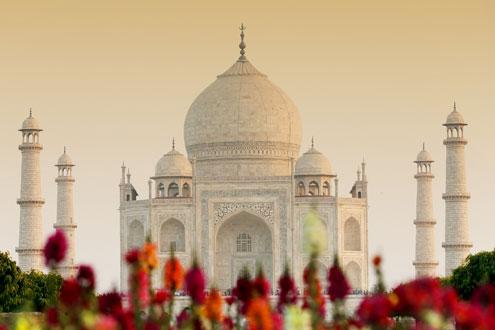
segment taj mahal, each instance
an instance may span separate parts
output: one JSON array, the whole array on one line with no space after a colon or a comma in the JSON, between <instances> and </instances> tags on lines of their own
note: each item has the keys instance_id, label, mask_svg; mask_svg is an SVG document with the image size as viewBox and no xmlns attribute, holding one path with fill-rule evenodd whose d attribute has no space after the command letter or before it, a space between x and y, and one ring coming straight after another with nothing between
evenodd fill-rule
<instances>
[{"instance_id":1,"label":"taj mahal","mask_svg":"<svg viewBox=\"0 0 495 330\"><path fill-rule=\"evenodd\" d=\"M176 149L175 144L157 161L154 173L150 173L147 192L137 192L132 183L130 171L122 164L119 188L120 196L120 289L127 290L128 274L123 256L128 250L142 245L148 237L157 245L162 267L172 250L184 265L189 265L195 255L201 263L210 281L223 290L229 290L245 266L253 275L260 264L273 286L287 263L298 281L302 281L302 273L309 259L305 232L311 229L322 236L319 258L319 276L323 279L328 268L337 257L353 289L359 291L368 289L368 183L365 161L359 164L356 178L352 185L342 187L329 159L319 151L313 140L303 143L301 117L298 109L288 96L247 59L243 28L241 28L240 57L197 96L188 110L184 125L185 152ZM444 124L447 136L444 142L447 151L445 204L446 210L445 229L446 275L462 263L470 251L468 212L467 204L469 199L465 174L464 149L467 142L464 136L466 123L455 106ZM22 142L19 148L22 154L20 217L18 256L21 270L42 269L42 209L44 201L41 194L39 162L41 126L31 113L21 127ZM413 263L417 276L436 276L438 263L436 256L432 187L433 181L433 157L424 146L415 160L417 185L416 218L409 223L416 226L416 254ZM73 211L73 163L65 149L57 164L57 220L54 226L66 232L69 243L69 257L59 269L64 276L73 276L76 262L75 244L76 226ZM318 220L308 229L308 218ZM161 281L162 274L155 274L156 285Z\"/></svg>"}]
</instances>

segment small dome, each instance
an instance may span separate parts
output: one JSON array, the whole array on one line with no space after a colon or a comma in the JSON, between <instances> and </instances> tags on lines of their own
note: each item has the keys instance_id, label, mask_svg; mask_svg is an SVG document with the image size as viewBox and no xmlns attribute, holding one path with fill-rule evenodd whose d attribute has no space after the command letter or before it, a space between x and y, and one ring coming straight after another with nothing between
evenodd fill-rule
<instances>
[{"instance_id":1,"label":"small dome","mask_svg":"<svg viewBox=\"0 0 495 330\"><path fill-rule=\"evenodd\" d=\"M416 160L416 162L433 162L433 159L431 155L428 151L423 148L418 154Z\"/></svg>"},{"instance_id":2,"label":"small dome","mask_svg":"<svg viewBox=\"0 0 495 330\"><path fill-rule=\"evenodd\" d=\"M161 157L156 166L155 172L155 176L158 177L166 176L167 177L178 177L183 176L188 177L192 177L192 168L191 164L187 158L181 153L177 151L173 148L170 152Z\"/></svg>"},{"instance_id":3,"label":"small dome","mask_svg":"<svg viewBox=\"0 0 495 330\"><path fill-rule=\"evenodd\" d=\"M298 159L295 166L295 176L310 175L316 175L333 176L333 172L329 160L320 152L313 147L312 147Z\"/></svg>"},{"instance_id":4,"label":"small dome","mask_svg":"<svg viewBox=\"0 0 495 330\"><path fill-rule=\"evenodd\" d=\"M20 130L32 130L41 131L40 126L37 120L33 117L31 111L29 117L24 120L22 125L22 129Z\"/></svg>"},{"instance_id":5,"label":"small dome","mask_svg":"<svg viewBox=\"0 0 495 330\"><path fill-rule=\"evenodd\" d=\"M456 110L456 106L454 102L454 109L448 116L445 124L443 125L466 125L466 124L462 115Z\"/></svg>"},{"instance_id":6,"label":"small dome","mask_svg":"<svg viewBox=\"0 0 495 330\"><path fill-rule=\"evenodd\" d=\"M74 166L74 165L71 158L70 157L66 152L65 148L64 147L64 152L59 158L57 164L57 166Z\"/></svg>"}]
</instances>

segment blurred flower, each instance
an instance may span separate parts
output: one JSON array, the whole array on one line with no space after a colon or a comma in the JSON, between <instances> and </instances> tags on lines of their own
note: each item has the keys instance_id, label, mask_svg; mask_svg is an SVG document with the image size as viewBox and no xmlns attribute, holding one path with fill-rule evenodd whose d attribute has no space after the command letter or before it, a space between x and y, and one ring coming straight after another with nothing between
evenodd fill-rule
<instances>
[{"instance_id":1,"label":"blurred flower","mask_svg":"<svg viewBox=\"0 0 495 330\"><path fill-rule=\"evenodd\" d=\"M226 317L223 319L222 326L223 326L222 329L225 330L233 330L234 328L234 322L231 317Z\"/></svg>"},{"instance_id":2,"label":"blurred flower","mask_svg":"<svg viewBox=\"0 0 495 330\"><path fill-rule=\"evenodd\" d=\"M47 309L45 313L46 319L47 322L49 326L54 326L58 325L59 321L58 312L56 308L55 307L51 307Z\"/></svg>"},{"instance_id":3,"label":"blurred flower","mask_svg":"<svg viewBox=\"0 0 495 330\"><path fill-rule=\"evenodd\" d=\"M112 291L98 296L98 308L101 313L106 314L113 314L117 312L122 310L122 297L120 293L116 291Z\"/></svg>"},{"instance_id":4,"label":"blurred flower","mask_svg":"<svg viewBox=\"0 0 495 330\"><path fill-rule=\"evenodd\" d=\"M270 291L270 284L266 278L263 272L262 268L260 268L256 277L253 281L252 285L253 287L253 293L254 293L262 298L267 299Z\"/></svg>"},{"instance_id":5,"label":"blurred flower","mask_svg":"<svg viewBox=\"0 0 495 330\"><path fill-rule=\"evenodd\" d=\"M302 309L295 305L287 306L284 312L284 328L287 330L311 330L311 317L308 311Z\"/></svg>"},{"instance_id":6,"label":"blurred flower","mask_svg":"<svg viewBox=\"0 0 495 330\"><path fill-rule=\"evenodd\" d=\"M185 277L185 284L186 290L188 294L191 298L194 303L199 305L203 303L205 299L205 293L204 293L206 285L204 275L196 260L194 260L192 267L188 271Z\"/></svg>"},{"instance_id":7,"label":"blurred flower","mask_svg":"<svg viewBox=\"0 0 495 330\"><path fill-rule=\"evenodd\" d=\"M153 301L156 304L161 305L163 304L170 299L170 293L168 290L164 289L159 289L161 290L156 291Z\"/></svg>"},{"instance_id":8,"label":"blurred flower","mask_svg":"<svg viewBox=\"0 0 495 330\"><path fill-rule=\"evenodd\" d=\"M375 267L379 267L381 264L382 260L381 256L377 255L373 257L372 262L374 266Z\"/></svg>"},{"instance_id":9,"label":"blurred flower","mask_svg":"<svg viewBox=\"0 0 495 330\"><path fill-rule=\"evenodd\" d=\"M160 330L160 328L159 324L153 321L149 320L145 323L144 330Z\"/></svg>"},{"instance_id":10,"label":"blurred flower","mask_svg":"<svg viewBox=\"0 0 495 330\"><path fill-rule=\"evenodd\" d=\"M303 236L303 246L304 252L310 254L315 253L319 253L327 248L326 231L323 224L318 215L313 209L304 217Z\"/></svg>"},{"instance_id":11,"label":"blurred flower","mask_svg":"<svg viewBox=\"0 0 495 330\"><path fill-rule=\"evenodd\" d=\"M339 265L337 257L335 257L334 262L328 273L328 281L329 285L328 289L328 293L331 301L334 302L337 300L342 300L351 292L351 288L348 282Z\"/></svg>"},{"instance_id":12,"label":"blurred flower","mask_svg":"<svg viewBox=\"0 0 495 330\"><path fill-rule=\"evenodd\" d=\"M252 284L249 272L247 268L243 268L236 282L236 286L233 290L232 295L236 298L240 305L240 312L244 314L247 312L248 303L252 297L253 291L253 284Z\"/></svg>"},{"instance_id":13,"label":"blurred flower","mask_svg":"<svg viewBox=\"0 0 495 330\"><path fill-rule=\"evenodd\" d=\"M184 270L179 260L173 256L168 259L165 265L164 277L165 287L171 291L175 291L181 289L184 279Z\"/></svg>"},{"instance_id":14,"label":"blurred flower","mask_svg":"<svg viewBox=\"0 0 495 330\"><path fill-rule=\"evenodd\" d=\"M93 270L91 266L87 265L80 265L78 269L78 272L76 278L80 286L81 287L86 289L93 290L95 289L95 275Z\"/></svg>"},{"instance_id":15,"label":"blurred flower","mask_svg":"<svg viewBox=\"0 0 495 330\"><path fill-rule=\"evenodd\" d=\"M247 311L246 316L248 323L248 330L273 330L273 322L272 315L269 304L266 299L256 297L250 301Z\"/></svg>"},{"instance_id":16,"label":"blurred flower","mask_svg":"<svg viewBox=\"0 0 495 330\"><path fill-rule=\"evenodd\" d=\"M377 294L372 296L366 297L362 300L356 312L359 321L365 324L374 326L380 328L386 328L392 324L392 320L390 317L392 310L392 302L388 295L382 294Z\"/></svg>"},{"instance_id":17,"label":"blurred flower","mask_svg":"<svg viewBox=\"0 0 495 330\"><path fill-rule=\"evenodd\" d=\"M140 253L139 249L132 249L127 252L125 258L127 263L130 264L134 264L138 262L139 261Z\"/></svg>"},{"instance_id":18,"label":"blurred flower","mask_svg":"<svg viewBox=\"0 0 495 330\"><path fill-rule=\"evenodd\" d=\"M220 293L218 289L214 288L210 291L210 294L206 297L206 301L204 307L204 313L206 318L214 323L218 323L222 322L223 316L223 300Z\"/></svg>"},{"instance_id":19,"label":"blurred flower","mask_svg":"<svg viewBox=\"0 0 495 330\"><path fill-rule=\"evenodd\" d=\"M61 302L67 306L71 306L78 303L80 299L81 293L81 288L76 279L70 278L71 279L64 280L59 295Z\"/></svg>"},{"instance_id":20,"label":"blurred flower","mask_svg":"<svg viewBox=\"0 0 495 330\"><path fill-rule=\"evenodd\" d=\"M68 246L67 241L65 235L61 230L57 229L54 234L49 237L45 245L43 250L45 261L45 265L49 267L53 267L57 264L61 262L65 257Z\"/></svg>"},{"instance_id":21,"label":"blurred flower","mask_svg":"<svg viewBox=\"0 0 495 330\"><path fill-rule=\"evenodd\" d=\"M178 329L182 329L186 323L190 320L191 314L189 308L184 308L177 316L176 320L177 326Z\"/></svg>"},{"instance_id":22,"label":"blurred flower","mask_svg":"<svg viewBox=\"0 0 495 330\"><path fill-rule=\"evenodd\" d=\"M118 324L116 320L113 317L105 315L100 315L97 319L94 326L94 330L117 330L118 328Z\"/></svg>"},{"instance_id":23,"label":"blurred flower","mask_svg":"<svg viewBox=\"0 0 495 330\"><path fill-rule=\"evenodd\" d=\"M283 309L287 305L291 305L297 303L297 290L294 279L291 276L288 266L286 266L283 274L279 279L278 283L280 291L279 296L277 307L280 313Z\"/></svg>"},{"instance_id":24,"label":"blurred flower","mask_svg":"<svg viewBox=\"0 0 495 330\"><path fill-rule=\"evenodd\" d=\"M141 252L141 257L144 264L147 270L151 270L155 269L158 265L158 260L156 250L156 245L152 243L148 242L146 243L145 243Z\"/></svg>"}]
</instances>

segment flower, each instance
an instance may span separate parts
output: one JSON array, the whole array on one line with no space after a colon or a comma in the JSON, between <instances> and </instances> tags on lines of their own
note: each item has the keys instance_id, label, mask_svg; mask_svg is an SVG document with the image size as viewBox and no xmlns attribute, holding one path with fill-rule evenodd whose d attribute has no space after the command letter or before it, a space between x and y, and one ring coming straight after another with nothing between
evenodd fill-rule
<instances>
[{"instance_id":1,"label":"flower","mask_svg":"<svg viewBox=\"0 0 495 330\"><path fill-rule=\"evenodd\" d=\"M295 305L287 306L284 312L284 326L286 330L311 330L311 317L310 313L306 310L304 310L299 307Z\"/></svg>"},{"instance_id":2,"label":"flower","mask_svg":"<svg viewBox=\"0 0 495 330\"><path fill-rule=\"evenodd\" d=\"M269 304L266 299L264 299L257 297L250 301L247 311L246 316L248 323L248 330L273 330L273 320Z\"/></svg>"},{"instance_id":3,"label":"flower","mask_svg":"<svg viewBox=\"0 0 495 330\"><path fill-rule=\"evenodd\" d=\"M318 215L314 210L310 210L308 214L304 217L303 236L303 251L309 254L316 253L318 254L321 251L326 249L327 243L326 234L325 236L326 231L323 224Z\"/></svg>"},{"instance_id":4,"label":"flower","mask_svg":"<svg viewBox=\"0 0 495 330\"><path fill-rule=\"evenodd\" d=\"M100 315L97 319L94 326L94 330L117 330L118 328L118 324L116 320L113 317L105 315Z\"/></svg>"},{"instance_id":5,"label":"flower","mask_svg":"<svg viewBox=\"0 0 495 330\"><path fill-rule=\"evenodd\" d=\"M54 234L49 237L45 245L43 250L45 261L45 265L51 267L61 262L65 257L68 246L67 241L65 235L61 230L57 229Z\"/></svg>"},{"instance_id":6,"label":"flower","mask_svg":"<svg viewBox=\"0 0 495 330\"><path fill-rule=\"evenodd\" d=\"M156 250L156 245L152 243L148 242L146 243L145 243L141 252L141 257L144 264L147 270L152 270L156 268L158 264L158 260Z\"/></svg>"},{"instance_id":7,"label":"flower","mask_svg":"<svg viewBox=\"0 0 495 330\"><path fill-rule=\"evenodd\" d=\"M142 269L137 269L129 278L130 298L130 304L133 305L135 301L141 306L147 306L149 302L150 298L149 293L149 282L148 273Z\"/></svg>"},{"instance_id":8,"label":"flower","mask_svg":"<svg viewBox=\"0 0 495 330\"><path fill-rule=\"evenodd\" d=\"M191 316L191 314L189 308L184 308L177 316L176 320L177 326L178 329L182 329L187 322L188 322Z\"/></svg>"},{"instance_id":9,"label":"flower","mask_svg":"<svg viewBox=\"0 0 495 330\"><path fill-rule=\"evenodd\" d=\"M56 326L59 324L59 320L57 308L51 307L46 310L46 319L49 326ZM0 329L1 330L1 327Z\"/></svg>"},{"instance_id":10,"label":"flower","mask_svg":"<svg viewBox=\"0 0 495 330\"><path fill-rule=\"evenodd\" d=\"M268 297L270 289L270 284L267 280L261 268L260 269L256 277L253 281L252 285L253 289L253 293L261 297L261 298L268 299Z\"/></svg>"},{"instance_id":11,"label":"flower","mask_svg":"<svg viewBox=\"0 0 495 330\"><path fill-rule=\"evenodd\" d=\"M132 249L127 252L125 256L126 262L129 264L134 264L138 262L139 261L140 253L139 249Z\"/></svg>"},{"instance_id":12,"label":"flower","mask_svg":"<svg viewBox=\"0 0 495 330\"><path fill-rule=\"evenodd\" d=\"M205 299L205 292L204 294L206 284L204 275L201 269L195 260L192 266L187 273L185 277L185 282L186 290L188 294L191 298L194 303L199 305L203 303Z\"/></svg>"},{"instance_id":13,"label":"flower","mask_svg":"<svg viewBox=\"0 0 495 330\"><path fill-rule=\"evenodd\" d=\"M244 268L241 272L236 282L236 286L233 290L232 294L238 301L240 305L240 312L244 314L247 311L248 303L252 297L253 289L253 284L251 280L249 272L247 268Z\"/></svg>"},{"instance_id":14,"label":"flower","mask_svg":"<svg viewBox=\"0 0 495 330\"><path fill-rule=\"evenodd\" d=\"M71 279L64 280L59 295L61 302L67 306L71 306L78 303L80 298L81 292L81 288L79 284L75 279L71 278Z\"/></svg>"},{"instance_id":15,"label":"flower","mask_svg":"<svg viewBox=\"0 0 495 330\"><path fill-rule=\"evenodd\" d=\"M87 265L80 265L78 269L78 272L76 278L78 282L81 287L86 289L93 290L95 289L95 275L93 270L91 266Z\"/></svg>"},{"instance_id":16,"label":"flower","mask_svg":"<svg viewBox=\"0 0 495 330\"><path fill-rule=\"evenodd\" d=\"M168 290L164 289L159 289L155 294L153 301L156 304L161 305L170 299L170 294Z\"/></svg>"},{"instance_id":17,"label":"flower","mask_svg":"<svg viewBox=\"0 0 495 330\"><path fill-rule=\"evenodd\" d=\"M222 322L223 316L223 300L220 293L218 289L213 288L210 293L206 298L206 301L204 307L204 313L207 319L214 323L218 323Z\"/></svg>"},{"instance_id":18,"label":"flower","mask_svg":"<svg viewBox=\"0 0 495 330\"><path fill-rule=\"evenodd\" d=\"M374 266L375 267L379 267L381 264L382 260L381 256L377 255L373 257L372 262Z\"/></svg>"},{"instance_id":19,"label":"flower","mask_svg":"<svg viewBox=\"0 0 495 330\"><path fill-rule=\"evenodd\" d=\"M101 313L106 314L116 314L116 313L121 311L122 309L122 297L120 293L114 290L114 291L109 292L98 296L98 308Z\"/></svg>"},{"instance_id":20,"label":"flower","mask_svg":"<svg viewBox=\"0 0 495 330\"><path fill-rule=\"evenodd\" d=\"M382 328L386 328L392 324L392 320L390 317L393 308L391 299L388 295L382 294L377 294L372 296L367 297L362 300L356 312L359 321L365 324L372 325L376 327Z\"/></svg>"},{"instance_id":21,"label":"flower","mask_svg":"<svg viewBox=\"0 0 495 330\"><path fill-rule=\"evenodd\" d=\"M439 311L442 305L442 290L440 281L437 279L425 277L411 281L411 282L400 285L393 290L394 295L397 297L397 302L394 307L396 313L397 313L401 316L410 316L420 318L421 311L428 309Z\"/></svg>"},{"instance_id":22,"label":"flower","mask_svg":"<svg viewBox=\"0 0 495 330\"><path fill-rule=\"evenodd\" d=\"M328 273L328 281L329 285L328 289L328 293L331 301L334 302L337 300L342 300L351 292L351 288L338 263L337 257L335 257L334 262Z\"/></svg>"},{"instance_id":23,"label":"flower","mask_svg":"<svg viewBox=\"0 0 495 330\"><path fill-rule=\"evenodd\" d=\"M179 260L173 256L168 259L165 265L164 276L165 287L171 291L175 291L181 289L184 279L184 270Z\"/></svg>"},{"instance_id":24,"label":"flower","mask_svg":"<svg viewBox=\"0 0 495 330\"><path fill-rule=\"evenodd\" d=\"M288 266L286 266L283 274L279 279L278 283L280 291L277 307L280 313L284 307L284 306L289 305L295 304L297 301L297 290L294 279L291 277Z\"/></svg>"}]
</instances>

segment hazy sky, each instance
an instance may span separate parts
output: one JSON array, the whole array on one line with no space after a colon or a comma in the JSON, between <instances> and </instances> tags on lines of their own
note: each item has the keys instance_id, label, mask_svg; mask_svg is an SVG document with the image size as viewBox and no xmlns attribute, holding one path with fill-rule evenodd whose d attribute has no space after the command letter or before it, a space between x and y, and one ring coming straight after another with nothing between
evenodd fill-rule
<instances>
[{"instance_id":1,"label":"hazy sky","mask_svg":"<svg viewBox=\"0 0 495 330\"><path fill-rule=\"evenodd\" d=\"M17 148L21 140L18 130L30 107L42 125L42 187L46 203L44 209L45 235L52 230L56 209L55 163L65 144L76 165L75 207L77 224L77 259L96 266L101 290L119 282L119 244L118 185L122 160L131 167L133 185L143 197L147 197L147 182L159 157L170 149L172 137L176 137L178 149L183 151L183 122L188 108L196 96L238 58L239 23L246 23L247 55L251 62L289 95L299 107L303 121L303 152L309 147L311 135L315 137L315 146L327 155L340 178L342 191L350 190L358 164L364 154L368 164L369 194L369 252L384 255L387 280L392 284L413 276L415 197L414 160L423 140L435 159L434 206L437 219L437 252L443 274L444 203L440 196L444 190L445 152L442 140L445 135L443 123L455 99L467 122L467 171L470 194L470 226L474 252L494 248L495 136L493 125L495 114L495 2L489 0L385 1L169 1L106 0L70 1L0 1L0 184L1 216L0 249L14 251L18 238L19 208L15 201L19 196L21 154Z\"/></svg>"}]
</instances>

